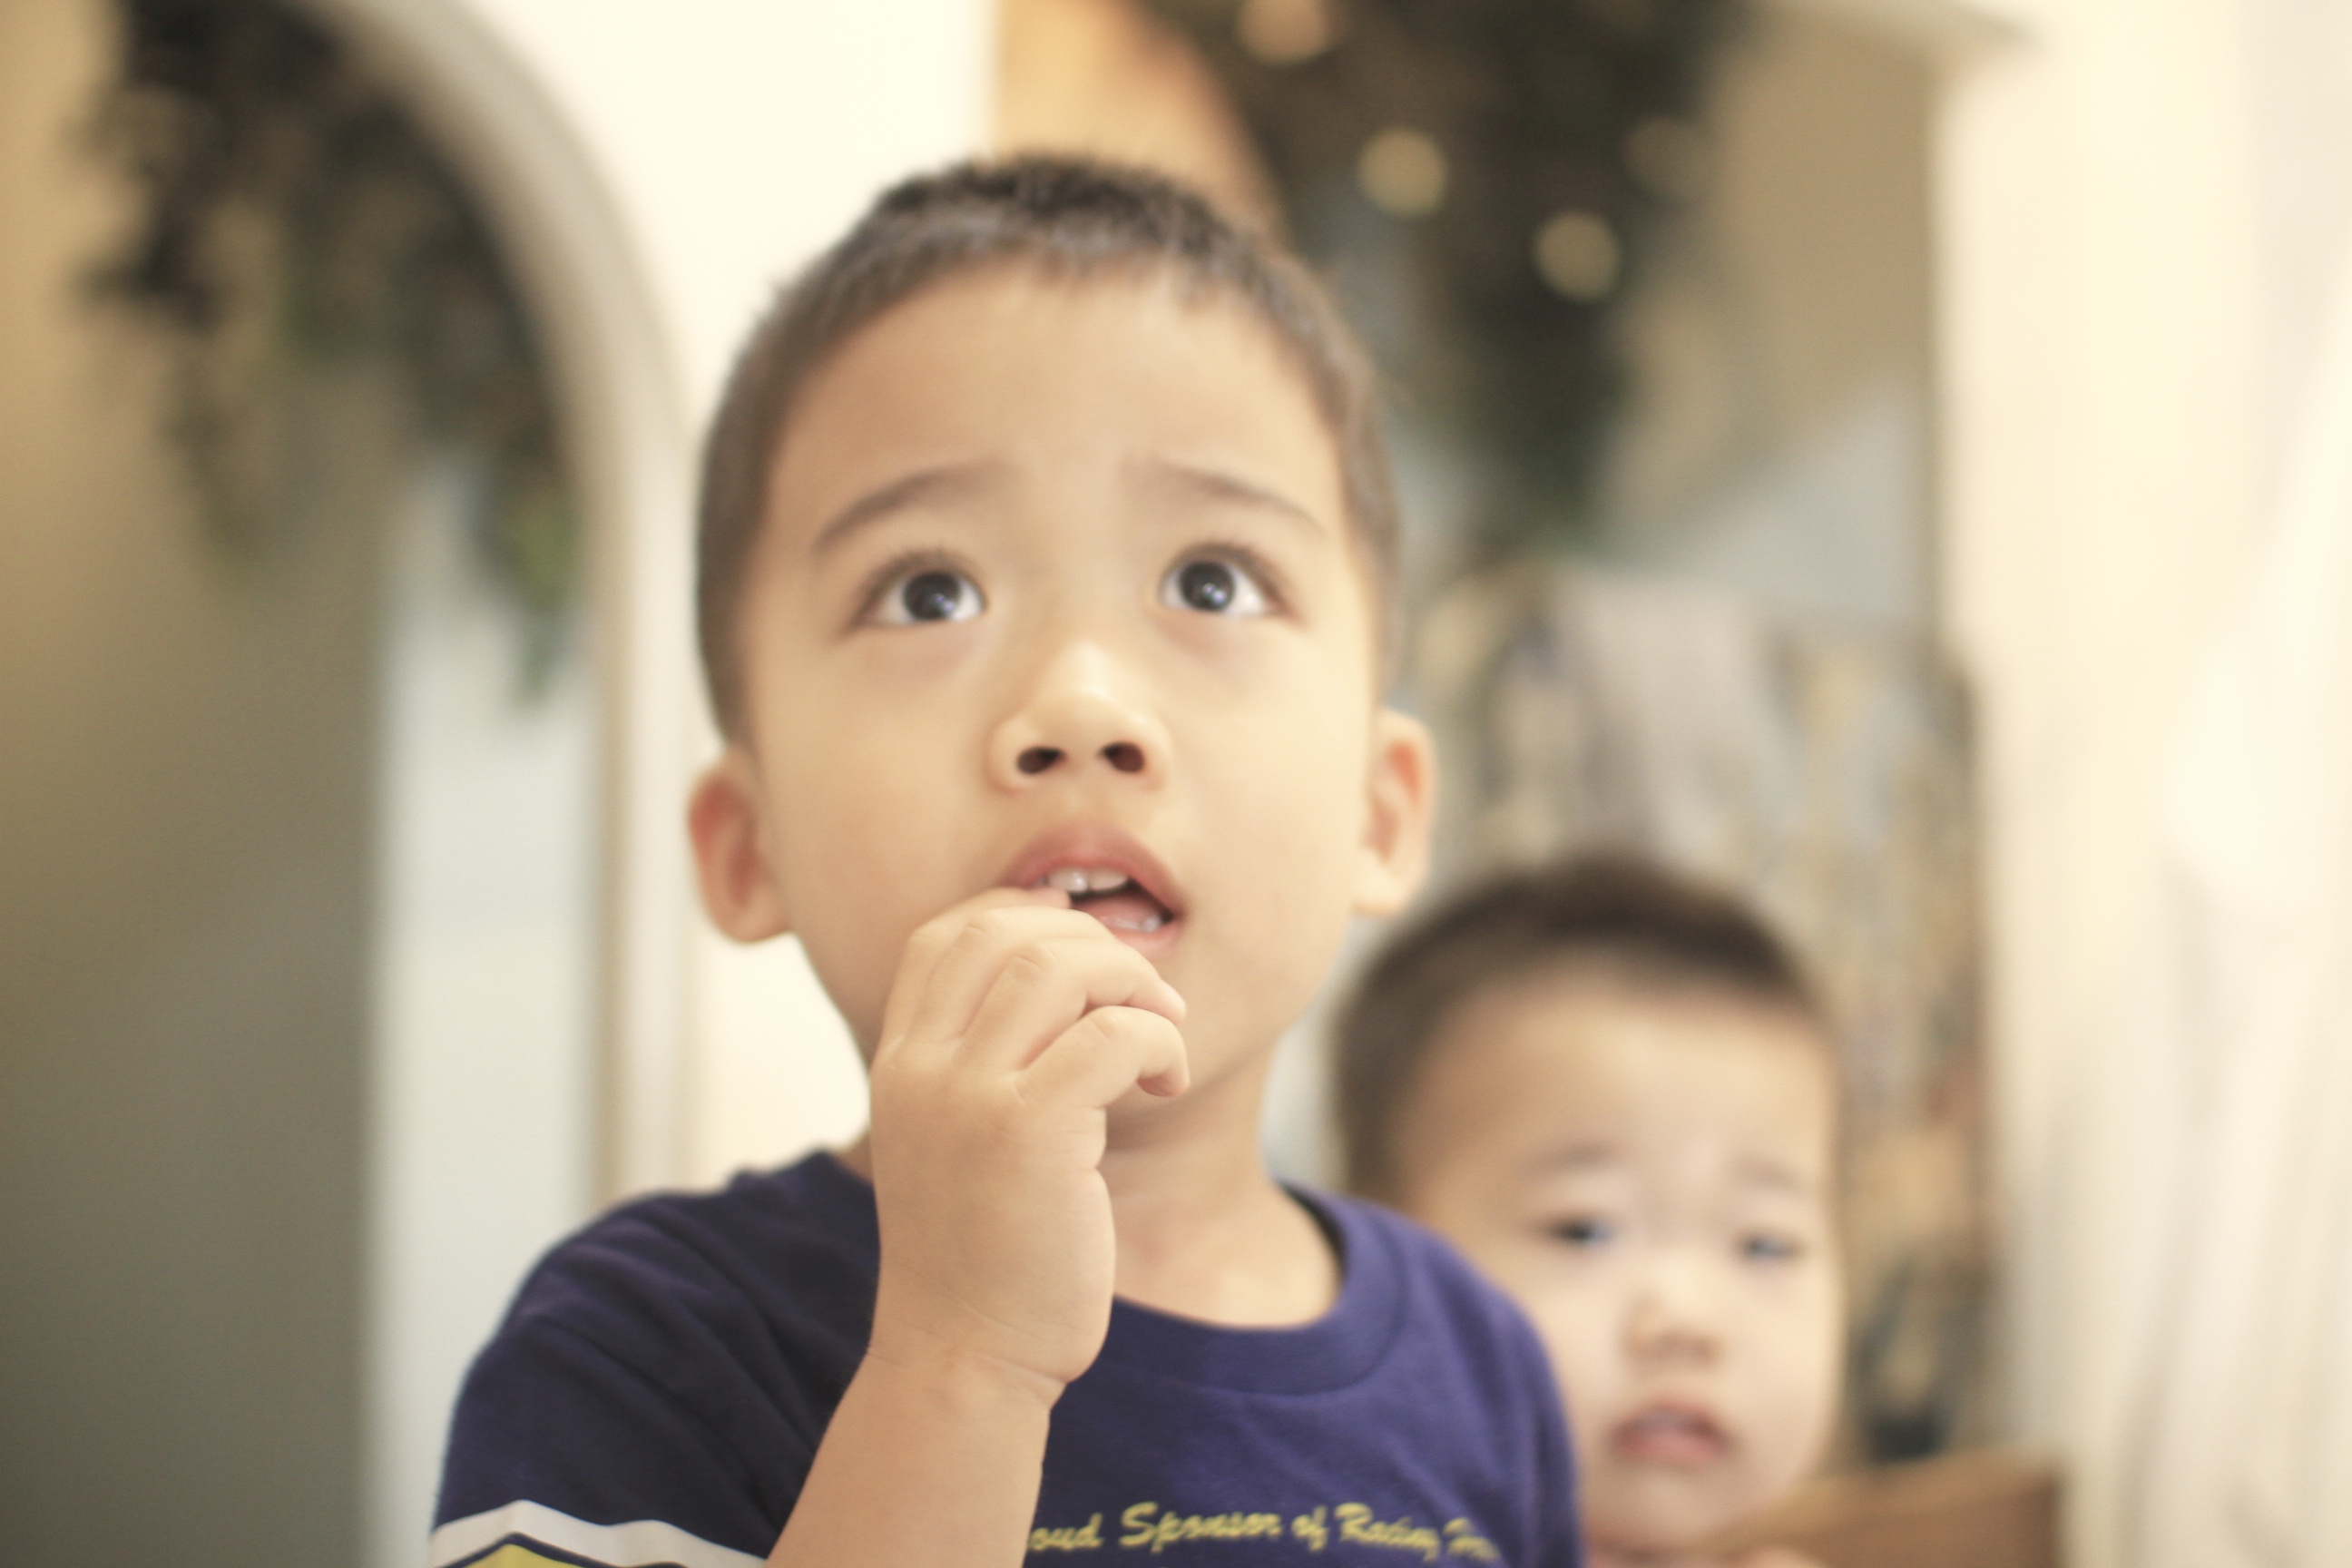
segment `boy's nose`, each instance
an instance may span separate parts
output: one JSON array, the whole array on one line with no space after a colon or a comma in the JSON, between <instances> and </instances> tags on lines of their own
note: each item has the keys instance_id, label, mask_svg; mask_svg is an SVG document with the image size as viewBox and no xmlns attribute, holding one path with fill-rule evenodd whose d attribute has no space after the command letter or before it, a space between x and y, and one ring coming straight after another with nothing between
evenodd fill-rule
<instances>
[{"instance_id":1,"label":"boy's nose","mask_svg":"<svg viewBox=\"0 0 2352 1568\"><path fill-rule=\"evenodd\" d=\"M1693 1268L1662 1261L1639 1286L1626 1320L1627 1348L1637 1359L1649 1362L1708 1364L1721 1353L1722 1342L1716 1313L1709 1307L1709 1293Z\"/></svg>"},{"instance_id":2,"label":"boy's nose","mask_svg":"<svg viewBox=\"0 0 2352 1568\"><path fill-rule=\"evenodd\" d=\"M988 763L992 783L1008 789L1024 788L1045 777L1100 771L1134 777L1139 784L1156 784L1163 775L1170 748L1164 726L1132 697L1109 653L1096 645L1079 643L1061 651L1041 672L1024 697L991 736Z\"/></svg>"}]
</instances>

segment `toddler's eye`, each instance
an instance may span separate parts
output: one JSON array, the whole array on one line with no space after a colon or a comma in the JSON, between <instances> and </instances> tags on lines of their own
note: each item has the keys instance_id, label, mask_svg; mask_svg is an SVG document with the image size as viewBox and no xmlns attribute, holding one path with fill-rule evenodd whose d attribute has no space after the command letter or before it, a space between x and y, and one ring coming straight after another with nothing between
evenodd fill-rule
<instances>
[{"instance_id":1,"label":"toddler's eye","mask_svg":"<svg viewBox=\"0 0 2352 1568\"><path fill-rule=\"evenodd\" d=\"M1255 577L1245 567L1217 556L1181 562L1162 581L1159 602L1169 607L1214 615L1263 616L1271 609L1266 594Z\"/></svg>"},{"instance_id":2,"label":"toddler's eye","mask_svg":"<svg viewBox=\"0 0 2352 1568\"><path fill-rule=\"evenodd\" d=\"M873 618L884 624L896 625L967 620L978 615L985 605L978 586L963 573L943 567L927 566L909 573L887 585L877 600Z\"/></svg>"},{"instance_id":3,"label":"toddler's eye","mask_svg":"<svg viewBox=\"0 0 2352 1568\"><path fill-rule=\"evenodd\" d=\"M1780 1263L1791 1261L1802 1256L1805 1249L1802 1242L1792 1237L1772 1232L1751 1232L1740 1237L1738 1246L1739 1255L1744 1261L1761 1263Z\"/></svg>"},{"instance_id":4,"label":"toddler's eye","mask_svg":"<svg viewBox=\"0 0 2352 1568\"><path fill-rule=\"evenodd\" d=\"M1556 1239L1572 1247L1582 1248L1598 1247L1615 1238L1617 1228L1610 1219L1597 1215L1576 1215L1556 1223L1549 1227L1549 1234Z\"/></svg>"}]
</instances>

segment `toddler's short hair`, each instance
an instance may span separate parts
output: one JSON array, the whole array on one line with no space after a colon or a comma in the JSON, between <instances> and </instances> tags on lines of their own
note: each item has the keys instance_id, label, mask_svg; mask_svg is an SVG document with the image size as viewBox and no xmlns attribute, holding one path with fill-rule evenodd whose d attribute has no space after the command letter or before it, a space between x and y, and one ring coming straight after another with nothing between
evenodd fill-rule
<instances>
[{"instance_id":1,"label":"toddler's short hair","mask_svg":"<svg viewBox=\"0 0 2352 1568\"><path fill-rule=\"evenodd\" d=\"M1165 275L1187 300L1221 296L1240 303L1265 325L1305 377L1338 449L1346 501L1378 613L1383 661L1392 642L1391 604L1398 521L1370 363L1320 285L1297 258L1222 215L1197 193L1157 173L1079 159L1033 154L1001 162L970 162L907 180L883 195L856 226L781 292L739 355L705 446L699 498L697 599L699 646L709 693L723 732L740 734L742 697L736 624L747 564L763 521L775 454L797 394L836 348L868 322L933 285L992 268L1018 265L1057 283Z\"/></svg>"},{"instance_id":2,"label":"toddler's short hair","mask_svg":"<svg viewBox=\"0 0 2352 1568\"><path fill-rule=\"evenodd\" d=\"M1433 1046L1458 1009L1475 997L1512 982L1549 975L1587 976L1644 994L1718 996L1790 1011L1828 1037L1827 1017L1796 959L1742 900L1634 856L1601 853L1499 877L1465 891L1391 942L1370 964L1340 1017L1337 1037L1337 1102L1349 1189L1376 1198L1396 1197L1396 1121Z\"/></svg>"}]
</instances>

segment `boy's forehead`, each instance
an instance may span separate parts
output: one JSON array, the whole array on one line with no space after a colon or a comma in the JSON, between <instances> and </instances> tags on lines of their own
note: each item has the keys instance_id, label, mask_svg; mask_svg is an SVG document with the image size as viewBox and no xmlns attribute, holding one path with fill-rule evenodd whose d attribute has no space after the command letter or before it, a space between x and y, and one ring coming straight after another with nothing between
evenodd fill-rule
<instances>
[{"instance_id":1,"label":"boy's forehead","mask_svg":"<svg viewBox=\"0 0 2352 1568\"><path fill-rule=\"evenodd\" d=\"M1515 1099L1538 1118L1559 1116L1561 1098L1580 1113L1628 1098L1696 1111L1716 1088L1730 1089L1733 1102L1755 1096L1825 1130L1837 1114L1836 1066L1832 1047L1812 1021L1782 1005L1701 987L1679 994L1564 971L1496 985L1460 1011L1440 1049L1454 1057L1455 1096L1489 1099L1498 1110Z\"/></svg>"},{"instance_id":2,"label":"boy's forehead","mask_svg":"<svg viewBox=\"0 0 2352 1568\"><path fill-rule=\"evenodd\" d=\"M1473 1005L1538 1037L1589 1039L1598 1035L1788 1044L1827 1058L1832 1048L1819 1025L1790 1004L1702 977L1630 976L1611 964L1567 962L1505 978L1481 990Z\"/></svg>"},{"instance_id":3,"label":"boy's forehead","mask_svg":"<svg viewBox=\"0 0 2352 1568\"><path fill-rule=\"evenodd\" d=\"M1276 489L1336 531L1347 526L1338 447L1305 381L1270 330L1238 302L1209 291L1190 297L1167 278L1144 272L1066 280L1008 264L937 282L866 321L816 367L789 409L772 458L765 533L786 535L801 552L816 546L840 513L887 487L911 484L928 499L947 500L1004 482L1018 467L1086 446L1122 441L1224 459L1195 468L1280 470L1256 479L1259 489Z\"/></svg>"}]
</instances>

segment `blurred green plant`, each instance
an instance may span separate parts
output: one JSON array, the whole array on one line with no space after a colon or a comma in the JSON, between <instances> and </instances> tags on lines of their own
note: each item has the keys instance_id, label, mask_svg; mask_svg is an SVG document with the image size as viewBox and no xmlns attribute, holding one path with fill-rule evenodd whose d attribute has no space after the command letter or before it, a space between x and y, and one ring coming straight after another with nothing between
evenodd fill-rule
<instances>
[{"instance_id":1,"label":"blurred green plant","mask_svg":"<svg viewBox=\"0 0 2352 1568\"><path fill-rule=\"evenodd\" d=\"M1748 17L1748 0L1149 0L1194 43L1227 86L1270 171L1302 251L1330 268L1414 415L1434 417L1487 471L1485 553L1572 543L1590 526L1597 472L1628 380L1619 341L1619 309L1649 266L1669 219L1706 190L1710 149L1701 121L1713 64Z\"/></svg>"},{"instance_id":2,"label":"blurred green plant","mask_svg":"<svg viewBox=\"0 0 2352 1568\"><path fill-rule=\"evenodd\" d=\"M167 431L183 458L210 537L234 561L259 563L306 526L299 475L319 461L307 419L308 372L359 368L387 372L406 431L469 473L468 555L518 621L525 690L539 689L563 651L581 581L582 530L541 344L499 247L463 184L394 100L331 37L270 0L117 0L120 61L91 121L91 147L137 194L128 232L88 276L92 294L160 333L169 354Z\"/></svg>"}]
</instances>

